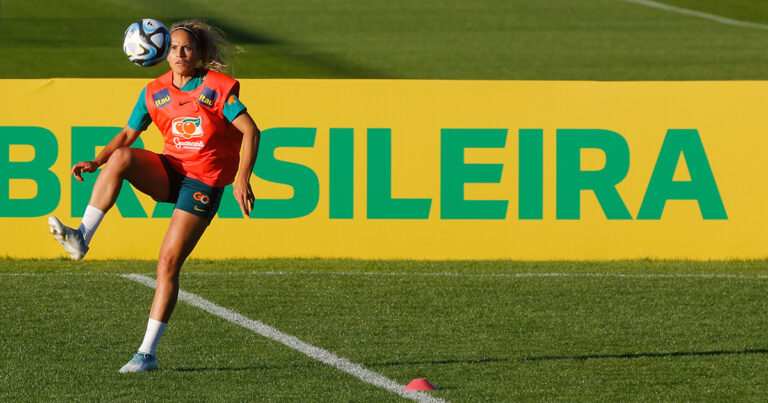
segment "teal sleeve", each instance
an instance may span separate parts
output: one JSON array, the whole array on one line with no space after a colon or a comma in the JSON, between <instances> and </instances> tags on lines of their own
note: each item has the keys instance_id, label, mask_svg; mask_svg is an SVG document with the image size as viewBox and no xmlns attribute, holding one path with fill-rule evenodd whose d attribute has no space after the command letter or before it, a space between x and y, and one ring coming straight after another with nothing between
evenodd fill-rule
<instances>
[{"instance_id":1,"label":"teal sleeve","mask_svg":"<svg viewBox=\"0 0 768 403\"><path fill-rule=\"evenodd\" d=\"M152 120L147 108L145 99L146 87L141 90L141 92L137 102L129 118L127 125L134 130L141 131L145 131L149 127L152 122Z\"/></svg>"},{"instance_id":2,"label":"teal sleeve","mask_svg":"<svg viewBox=\"0 0 768 403\"><path fill-rule=\"evenodd\" d=\"M226 119L231 122L238 116L242 113L246 111L246 108L237 97L236 95L230 93L224 105L223 110L223 114Z\"/></svg>"}]
</instances>

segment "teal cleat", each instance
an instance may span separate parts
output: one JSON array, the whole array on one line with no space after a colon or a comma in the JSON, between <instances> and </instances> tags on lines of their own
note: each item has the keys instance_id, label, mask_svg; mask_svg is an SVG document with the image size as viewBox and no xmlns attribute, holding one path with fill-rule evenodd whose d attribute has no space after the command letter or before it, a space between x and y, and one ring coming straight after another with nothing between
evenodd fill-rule
<instances>
[{"instance_id":1,"label":"teal cleat","mask_svg":"<svg viewBox=\"0 0 768 403\"><path fill-rule=\"evenodd\" d=\"M119 373L134 373L138 372L151 371L157 369L158 365L158 359L154 355L146 353L141 352L137 352L129 362L122 367L119 371Z\"/></svg>"}]
</instances>

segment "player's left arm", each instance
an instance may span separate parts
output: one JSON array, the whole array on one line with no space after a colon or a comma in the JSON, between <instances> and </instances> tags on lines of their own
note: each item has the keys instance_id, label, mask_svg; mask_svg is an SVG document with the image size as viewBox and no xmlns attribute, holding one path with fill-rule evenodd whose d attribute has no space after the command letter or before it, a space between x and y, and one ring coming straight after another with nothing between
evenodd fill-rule
<instances>
[{"instance_id":1,"label":"player's left arm","mask_svg":"<svg viewBox=\"0 0 768 403\"><path fill-rule=\"evenodd\" d=\"M238 169L238 173L233 186L233 193L245 216L249 217L254 204L255 198L249 181L256 160L260 138L260 132L256 124L247 111L242 111L231 123L243 134L240 164Z\"/></svg>"}]
</instances>

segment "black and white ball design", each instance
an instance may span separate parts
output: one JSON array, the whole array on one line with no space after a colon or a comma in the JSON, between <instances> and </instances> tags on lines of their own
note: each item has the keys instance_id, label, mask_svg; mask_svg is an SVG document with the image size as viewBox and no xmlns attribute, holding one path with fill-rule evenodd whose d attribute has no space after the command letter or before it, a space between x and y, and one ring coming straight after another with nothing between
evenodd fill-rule
<instances>
[{"instance_id":1,"label":"black and white ball design","mask_svg":"<svg viewBox=\"0 0 768 403\"><path fill-rule=\"evenodd\" d=\"M123 49L130 61L137 65L145 67L156 65L165 59L168 53L170 45L170 33L166 26L154 19L145 18L131 24L124 33L124 38Z\"/></svg>"}]
</instances>

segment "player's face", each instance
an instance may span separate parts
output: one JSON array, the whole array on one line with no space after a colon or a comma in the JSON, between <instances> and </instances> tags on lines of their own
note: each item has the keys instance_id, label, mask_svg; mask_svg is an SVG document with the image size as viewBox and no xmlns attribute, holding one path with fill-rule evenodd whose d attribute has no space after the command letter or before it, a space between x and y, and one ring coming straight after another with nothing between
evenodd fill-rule
<instances>
[{"instance_id":1,"label":"player's face","mask_svg":"<svg viewBox=\"0 0 768 403\"><path fill-rule=\"evenodd\" d=\"M179 29L171 33L171 46L167 58L170 68L176 73L180 75L191 75L195 70L198 59L197 45L190 33L181 29Z\"/></svg>"}]
</instances>

